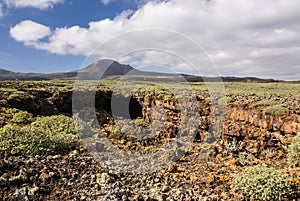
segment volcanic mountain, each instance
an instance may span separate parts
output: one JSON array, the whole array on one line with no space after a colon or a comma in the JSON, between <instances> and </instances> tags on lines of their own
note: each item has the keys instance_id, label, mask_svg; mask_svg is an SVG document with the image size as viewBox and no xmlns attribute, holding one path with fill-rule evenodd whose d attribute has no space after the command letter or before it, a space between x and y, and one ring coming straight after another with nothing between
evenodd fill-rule
<instances>
[{"instance_id":1,"label":"volcanic mountain","mask_svg":"<svg viewBox=\"0 0 300 201\"><path fill-rule=\"evenodd\" d=\"M3 69L0 69L0 80L43 80L64 79L103 79L112 76L119 76L124 75L131 71L139 72L138 70L134 70L134 68L128 65L124 65L112 60L100 60L82 69L74 71L66 72L62 72L46 74L38 73L19 73Z\"/></svg>"}]
</instances>

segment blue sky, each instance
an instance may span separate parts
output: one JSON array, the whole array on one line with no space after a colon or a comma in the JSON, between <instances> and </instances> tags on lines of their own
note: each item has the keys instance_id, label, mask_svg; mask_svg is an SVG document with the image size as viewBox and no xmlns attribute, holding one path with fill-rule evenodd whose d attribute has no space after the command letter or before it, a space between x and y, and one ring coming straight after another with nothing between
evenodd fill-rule
<instances>
[{"instance_id":1,"label":"blue sky","mask_svg":"<svg viewBox=\"0 0 300 201\"><path fill-rule=\"evenodd\" d=\"M25 46L23 43L18 42L11 37L9 33L11 28L23 20L31 20L48 26L54 29L57 27L69 27L75 25L86 27L90 21L95 21L107 18L113 18L124 10L137 8L137 4L133 3L129 3L124 1L112 2L106 5L98 0L89 0L88 2L83 0L65 0L64 2L55 4L51 7L47 9L41 9L34 7L23 7L17 8L8 6L2 1L2 9L3 15L0 19L0 68L3 68L19 72L48 72L67 71L80 68L81 65L85 57L81 55L60 55L48 53L47 51L37 50L33 48Z\"/></svg>"},{"instance_id":2,"label":"blue sky","mask_svg":"<svg viewBox=\"0 0 300 201\"><path fill-rule=\"evenodd\" d=\"M0 68L21 72L47 72L68 71L78 69L93 50L106 41L123 33L132 32L136 30L152 28L166 30L183 35L196 43L206 52L201 55L193 53L183 41L174 41L170 35L166 34L161 35L162 47L172 50L178 48L182 49L187 58L198 58L198 66L202 65L203 56L209 57L215 64L220 75L229 76L252 76L290 80L300 80L300 0L294 0L285 1L279 0L233 0L229 2L221 0L133 0L4 0L0 0ZM152 50L127 55L120 58L119 62L133 65L135 67L150 65L165 66L175 72L194 73L186 63L179 59L162 52ZM117 45L126 49L134 44L143 44L148 43L151 47L151 30L150 32L124 41L119 40ZM99 49L99 58L104 55ZM114 49L118 48L115 43Z\"/></svg>"}]
</instances>

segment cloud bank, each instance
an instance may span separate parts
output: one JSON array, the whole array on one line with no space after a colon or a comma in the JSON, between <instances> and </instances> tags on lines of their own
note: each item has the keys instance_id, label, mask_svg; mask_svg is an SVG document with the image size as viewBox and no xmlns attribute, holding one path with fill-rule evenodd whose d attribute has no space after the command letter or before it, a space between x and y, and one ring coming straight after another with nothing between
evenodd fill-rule
<instances>
[{"instance_id":1,"label":"cloud bank","mask_svg":"<svg viewBox=\"0 0 300 201\"><path fill-rule=\"evenodd\" d=\"M222 75L230 75L270 77L282 79L300 79L300 73L300 29L300 1L296 0L283 1L279 0L251 0L234 0L230 1L216 0L170 0L168 1L149 1L134 12L125 11L113 19L106 19L90 22L87 29L79 26L65 27L58 27L49 32L50 28L35 22L24 21L11 28L11 37L29 46L55 54L68 55L86 55L103 42L118 34L137 29L150 28L166 29L183 34L192 39L204 48L218 66ZM147 36L134 38L134 41L128 41L128 45L133 42L137 43L147 41ZM176 43L165 36L162 41L171 47ZM30 27L40 31L32 33L29 37ZM184 49L184 44L178 44ZM6 0L14 3L18 1ZM54 0L41 2L55 2Z\"/></svg>"}]
</instances>

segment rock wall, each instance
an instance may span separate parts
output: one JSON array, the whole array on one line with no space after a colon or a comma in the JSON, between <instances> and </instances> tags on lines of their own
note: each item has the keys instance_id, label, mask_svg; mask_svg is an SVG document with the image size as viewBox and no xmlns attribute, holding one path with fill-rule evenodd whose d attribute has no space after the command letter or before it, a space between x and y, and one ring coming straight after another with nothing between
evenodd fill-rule
<instances>
[{"instance_id":1,"label":"rock wall","mask_svg":"<svg viewBox=\"0 0 300 201\"><path fill-rule=\"evenodd\" d=\"M258 108L246 109L240 108L236 106L230 106L230 104L227 108L227 116L222 135L222 139L224 140L225 144L235 139L235 140L240 141L239 145L239 149L244 149L252 153L256 154L261 152L267 148L277 147L284 148L291 142L291 138L298 132L300 132L300 125L297 121L297 117L298 117L295 113L291 112L285 115L279 116L263 115L263 110Z\"/></svg>"},{"instance_id":2,"label":"rock wall","mask_svg":"<svg viewBox=\"0 0 300 201\"><path fill-rule=\"evenodd\" d=\"M298 132L300 132L300 123L296 122L300 111L291 110L287 113L279 116L265 115L263 113L264 107L252 107L249 105L245 105L241 106L232 104L228 104L226 108L226 117L221 134L221 138L218 143L220 145L219 149L226 149L227 145L231 143L235 143L238 150L245 150L254 154L259 154L268 148L269 149L282 149L286 148L291 141L292 137ZM171 117L170 119L174 125L178 125L180 122L180 104L176 99L172 99L165 100L162 96L150 97L145 94L135 94L138 99L143 101L143 116L146 121L149 121L149 113L152 107L161 107L166 114ZM200 124L196 138L201 139L205 133L209 132L212 119L211 115L212 111L212 105L203 98L199 98L197 103L200 110Z\"/></svg>"},{"instance_id":3,"label":"rock wall","mask_svg":"<svg viewBox=\"0 0 300 201\"><path fill-rule=\"evenodd\" d=\"M228 144L235 142L239 150L246 150L254 154L258 154L267 148L277 147L284 149L290 142L292 137L298 132L300 132L300 124L296 121L300 112L291 110L283 116L263 116L263 107L253 107L242 105L228 104L226 108L226 119L224 123L221 135L221 139L219 139L220 149L225 149ZM211 116L212 110L212 105L202 97L198 97L196 102L192 104L187 102L182 103L172 96L167 97L165 96L146 93L135 93L131 99L129 107L135 109L133 117L142 116L146 123L155 120L159 123L165 120L168 125L162 133L162 137L176 137L176 132L182 119L181 111L181 107L186 106L198 106L199 114L189 114L187 115L199 118L200 122L196 138L201 139L203 135L209 131L210 125L212 120ZM55 91L51 92L33 91L27 92L19 96L12 96L7 101L7 106L17 108L28 111L36 115L50 115L62 113L72 115L72 91ZM100 123L107 123L112 117L111 108L111 98L112 92L106 91L98 91L95 96L95 103L96 109ZM84 97L90 92L81 92L84 102Z\"/></svg>"}]
</instances>

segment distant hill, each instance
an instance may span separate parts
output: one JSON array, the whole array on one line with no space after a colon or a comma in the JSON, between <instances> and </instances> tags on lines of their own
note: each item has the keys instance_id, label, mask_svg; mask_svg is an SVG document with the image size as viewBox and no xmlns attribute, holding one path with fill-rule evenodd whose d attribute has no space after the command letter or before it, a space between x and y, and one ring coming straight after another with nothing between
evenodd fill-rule
<instances>
[{"instance_id":1,"label":"distant hill","mask_svg":"<svg viewBox=\"0 0 300 201\"><path fill-rule=\"evenodd\" d=\"M3 69L0 69L0 76L12 76L16 74L15 72L14 74L14 72Z\"/></svg>"},{"instance_id":2,"label":"distant hill","mask_svg":"<svg viewBox=\"0 0 300 201\"><path fill-rule=\"evenodd\" d=\"M205 77L205 79L201 77L195 76L185 76L186 80L190 82L201 82L205 81L212 82L218 80L217 78L221 78L223 82L279 82L283 80L268 79L264 79L255 77L237 77L231 76L223 77L225 76L217 77Z\"/></svg>"},{"instance_id":3,"label":"distant hill","mask_svg":"<svg viewBox=\"0 0 300 201\"><path fill-rule=\"evenodd\" d=\"M3 69L0 69L0 80L43 80L66 79L78 79L87 80L110 79L115 79L119 78L124 75L129 74L137 80L153 80L157 79L170 80L170 81L175 79L179 76L184 77L188 81L192 82L215 81L217 77L206 77L204 78L197 76L182 74L171 74L152 72L141 71L134 68L129 65L124 65L112 60L100 60L82 69L74 71L66 72L62 72L46 74L38 73L20 73L7 70ZM254 77L232 77L221 77L224 82L277 82L280 80L268 79L262 79Z\"/></svg>"},{"instance_id":4,"label":"distant hill","mask_svg":"<svg viewBox=\"0 0 300 201\"><path fill-rule=\"evenodd\" d=\"M47 78L42 76L44 75L43 74L33 73L18 73L11 71L3 69L0 69L0 80L43 80L43 79L47 80Z\"/></svg>"}]
</instances>

